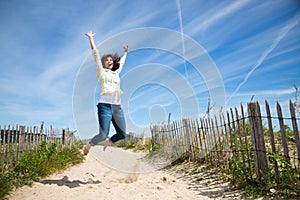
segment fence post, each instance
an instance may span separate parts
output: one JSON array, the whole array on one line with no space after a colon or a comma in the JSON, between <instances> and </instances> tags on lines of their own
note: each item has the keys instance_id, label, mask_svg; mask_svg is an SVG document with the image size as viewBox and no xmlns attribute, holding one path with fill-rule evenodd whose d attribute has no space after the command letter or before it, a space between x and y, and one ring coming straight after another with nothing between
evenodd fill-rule
<instances>
[{"instance_id":1,"label":"fence post","mask_svg":"<svg viewBox=\"0 0 300 200\"><path fill-rule=\"evenodd\" d=\"M62 144L65 145L66 143L65 144L66 131L65 129L62 129Z\"/></svg>"},{"instance_id":2,"label":"fence post","mask_svg":"<svg viewBox=\"0 0 300 200\"><path fill-rule=\"evenodd\" d=\"M19 129L19 135L20 133L19 138L19 150L22 156L24 150L25 136L25 126L20 126Z\"/></svg>"},{"instance_id":3,"label":"fence post","mask_svg":"<svg viewBox=\"0 0 300 200\"><path fill-rule=\"evenodd\" d=\"M266 171L267 173L268 167L267 158L265 145L264 136L261 118L260 106L259 106L258 102L254 103L248 103L248 111L250 127L250 131L253 145L255 168L256 172L257 180L260 184L262 181L262 176Z\"/></svg>"}]
</instances>

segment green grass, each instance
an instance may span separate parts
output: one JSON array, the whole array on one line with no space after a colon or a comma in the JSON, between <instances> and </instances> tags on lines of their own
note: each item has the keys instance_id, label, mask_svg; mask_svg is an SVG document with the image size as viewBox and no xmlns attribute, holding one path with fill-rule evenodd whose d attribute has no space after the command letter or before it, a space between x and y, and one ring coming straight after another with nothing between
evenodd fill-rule
<instances>
[{"instance_id":1,"label":"green grass","mask_svg":"<svg viewBox=\"0 0 300 200\"><path fill-rule=\"evenodd\" d=\"M243 164L234 158L230 160L230 169L227 173L231 176L230 181L233 186L239 188L245 196L254 198L263 196L289 198L300 198L300 181L299 174L300 172L298 168L293 167L288 159L278 153L272 154L274 153L269 152L268 156L270 164L276 160L278 164L279 176L280 182L276 184L276 174L273 165L269 165L268 172L264 173L260 184L255 179L251 180L250 177L246 177L243 171Z\"/></svg>"},{"instance_id":2,"label":"green grass","mask_svg":"<svg viewBox=\"0 0 300 200\"><path fill-rule=\"evenodd\" d=\"M139 151L148 152L152 150L154 150L151 143L152 142L151 138L146 138L144 142L143 139L143 137L134 137L134 138L122 140L117 142L116 145L118 147L125 149L131 149L133 151Z\"/></svg>"},{"instance_id":3,"label":"green grass","mask_svg":"<svg viewBox=\"0 0 300 200\"><path fill-rule=\"evenodd\" d=\"M82 152L81 154L82 144L80 143L76 143L70 146L64 146L58 143L48 143L43 140L38 147L37 151L33 152L25 152L13 168L5 172L2 168L0 171L0 199L7 195L15 188L21 187L25 185L31 185L33 182L52 174L58 171L63 170L73 165L81 163L84 159Z\"/></svg>"}]
</instances>

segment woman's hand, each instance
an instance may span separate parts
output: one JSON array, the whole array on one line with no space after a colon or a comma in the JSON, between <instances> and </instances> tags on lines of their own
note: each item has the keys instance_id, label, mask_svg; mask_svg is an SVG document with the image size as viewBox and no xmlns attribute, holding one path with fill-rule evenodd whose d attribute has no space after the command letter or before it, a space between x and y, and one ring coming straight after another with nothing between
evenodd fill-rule
<instances>
[{"instance_id":1,"label":"woman's hand","mask_svg":"<svg viewBox=\"0 0 300 200\"><path fill-rule=\"evenodd\" d=\"M85 32L85 35L90 38L95 38L93 37L97 34L95 33L94 33L91 31L87 32Z\"/></svg>"},{"instance_id":2,"label":"woman's hand","mask_svg":"<svg viewBox=\"0 0 300 200\"><path fill-rule=\"evenodd\" d=\"M123 46L124 52L126 52L127 54L128 50L128 45L124 44Z\"/></svg>"}]
</instances>

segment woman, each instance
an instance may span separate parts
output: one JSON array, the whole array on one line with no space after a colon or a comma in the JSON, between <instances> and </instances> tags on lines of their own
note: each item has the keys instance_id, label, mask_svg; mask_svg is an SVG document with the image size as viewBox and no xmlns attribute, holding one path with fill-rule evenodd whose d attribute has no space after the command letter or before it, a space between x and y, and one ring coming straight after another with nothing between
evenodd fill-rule
<instances>
[{"instance_id":1,"label":"woman","mask_svg":"<svg viewBox=\"0 0 300 200\"><path fill-rule=\"evenodd\" d=\"M128 46L126 45L123 46L124 50L124 54L121 59L118 56L118 54L106 54L102 56L101 61L100 58L99 53L96 47L94 40L95 33L91 32L86 32L85 34L89 39L89 40L96 66L96 74L100 84L101 88L100 98L99 102L97 106L98 110L99 134L95 135L85 146L83 151L84 155L88 155L91 146L98 144L100 142L105 140L104 145L104 151L110 142L114 143L126 137L126 128L124 115L121 106L121 98L122 92L120 88L120 79L119 75L122 69L125 62L128 51ZM116 131L116 133L110 138L108 137L110 128L111 121Z\"/></svg>"}]
</instances>

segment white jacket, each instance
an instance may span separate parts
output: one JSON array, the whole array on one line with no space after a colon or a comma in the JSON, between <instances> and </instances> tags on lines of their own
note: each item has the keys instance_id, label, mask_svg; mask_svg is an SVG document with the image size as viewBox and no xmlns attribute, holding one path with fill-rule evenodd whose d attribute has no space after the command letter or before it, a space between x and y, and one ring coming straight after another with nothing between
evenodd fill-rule
<instances>
[{"instance_id":1,"label":"white jacket","mask_svg":"<svg viewBox=\"0 0 300 200\"><path fill-rule=\"evenodd\" d=\"M100 95L103 96L101 95L113 94L111 93L118 92L121 96L122 92L120 88L120 79L119 75L122 69L125 62L127 56L127 52L126 51L118 63L120 63L120 67L116 71L112 71L103 67L99 53L97 49L93 49L92 52L96 65L96 75L99 81L101 87L101 91Z\"/></svg>"}]
</instances>

